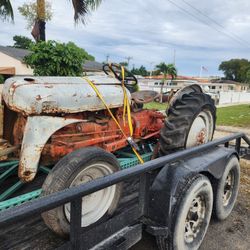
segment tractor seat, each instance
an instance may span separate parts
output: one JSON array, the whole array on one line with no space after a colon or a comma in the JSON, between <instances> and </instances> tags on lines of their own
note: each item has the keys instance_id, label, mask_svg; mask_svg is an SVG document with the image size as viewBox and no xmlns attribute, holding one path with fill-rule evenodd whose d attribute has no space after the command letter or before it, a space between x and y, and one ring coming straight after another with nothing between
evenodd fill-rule
<instances>
[{"instance_id":1,"label":"tractor seat","mask_svg":"<svg viewBox=\"0 0 250 250\"><path fill-rule=\"evenodd\" d=\"M138 104L143 104L151 102L155 100L160 97L160 94L158 92L150 90L141 90L143 91L138 91L131 94L131 97L134 102Z\"/></svg>"}]
</instances>

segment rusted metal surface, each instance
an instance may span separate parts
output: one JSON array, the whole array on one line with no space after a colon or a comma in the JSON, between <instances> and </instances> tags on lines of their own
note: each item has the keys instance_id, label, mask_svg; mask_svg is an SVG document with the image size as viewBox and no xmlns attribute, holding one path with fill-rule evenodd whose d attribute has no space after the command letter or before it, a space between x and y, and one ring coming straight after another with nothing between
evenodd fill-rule
<instances>
[{"instance_id":1,"label":"rusted metal surface","mask_svg":"<svg viewBox=\"0 0 250 250\"><path fill-rule=\"evenodd\" d=\"M140 139L152 133L157 132L159 134L161 127L162 129L164 118L166 117L161 113L156 111L150 110L143 110L139 112L132 113L132 117L135 124L134 129L134 133L133 137L136 139Z\"/></svg>"},{"instance_id":2,"label":"rusted metal surface","mask_svg":"<svg viewBox=\"0 0 250 250\"><path fill-rule=\"evenodd\" d=\"M141 104L146 103L152 102L153 101L157 98L159 98L160 94L158 92L149 90L145 90L141 91L138 91L131 94L132 99L137 103Z\"/></svg>"},{"instance_id":3,"label":"rusted metal surface","mask_svg":"<svg viewBox=\"0 0 250 250\"><path fill-rule=\"evenodd\" d=\"M7 159L9 154L14 152L18 150L20 147L20 145L15 146L11 146L8 141L4 139L0 139L0 161L8 160Z\"/></svg>"},{"instance_id":4,"label":"rusted metal surface","mask_svg":"<svg viewBox=\"0 0 250 250\"><path fill-rule=\"evenodd\" d=\"M13 145L14 143L13 133L13 129L15 125L18 115L17 113L9 109L8 109L6 105L4 105L3 125L3 138L5 139Z\"/></svg>"},{"instance_id":5,"label":"rusted metal surface","mask_svg":"<svg viewBox=\"0 0 250 250\"><path fill-rule=\"evenodd\" d=\"M93 111L105 109L103 104L87 81L79 77L41 77L27 78L15 77L7 80L4 85L3 92L3 98L7 106L12 110L25 115L55 114L66 113L66 114L87 111ZM108 106L112 108L122 107L124 95L120 82L111 77L105 76L91 76L88 78L98 85L98 88L102 94ZM129 99L131 94L127 91Z\"/></svg>"},{"instance_id":6,"label":"rusted metal surface","mask_svg":"<svg viewBox=\"0 0 250 250\"><path fill-rule=\"evenodd\" d=\"M7 160L9 154L10 154L17 151L20 147L20 145L14 146L9 146L6 144L4 145L0 145L0 161Z\"/></svg>"},{"instance_id":7,"label":"rusted metal surface","mask_svg":"<svg viewBox=\"0 0 250 250\"><path fill-rule=\"evenodd\" d=\"M28 182L33 180L37 172L38 165L40 158L41 153L47 141L51 136L56 131L63 127L73 123L82 121L78 119L68 119L61 117L37 116L32 117L28 117L24 132L20 156L20 162L18 171L18 175L20 179L24 182Z\"/></svg>"},{"instance_id":8,"label":"rusted metal surface","mask_svg":"<svg viewBox=\"0 0 250 250\"><path fill-rule=\"evenodd\" d=\"M163 94L162 98L162 102L166 103L170 103L171 100L174 96L176 92L174 89L170 89L172 90L166 94Z\"/></svg>"},{"instance_id":9,"label":"rusted metal surface","mask_svg":"<svg viewBox=\"0 0 250 250\"><path fill-rule=\"evenodd\" d=\"M207 130L203 129L198 133L197 138L197 145L200 145L205 143L206 141L206 131Z\"/></svg>"},{"instance_id":10,"label":"rusted metal surface","mask_svg":"<svg viewBox=\"0 0 250 250\"><path fill-rule=\"evenodd\" d=\"M90 146L96 146L101 147L110 152L114 152L128 145L127 141L124 137L114 121L104 112L101 114L97 114L96 117L88 117L92 120L88 122L85 120L82 122L68 125L54 133L42 151L42 159L49 164L57 161L65 155L79 148ZM134 131L133 138L139 140L143 139L156 138L159 136L159 132L163 124L164 119L164 115L159 112L150 110L142 110L138 112L132 112L132 118ZM116 116L118 121L127 136L130 136L130 133L127 119L124 121L122 117L122 111L117 109Z\"/></svg>"},{"instance_id":11,"label":"rusted metal surface","mask_svg":"<svg viewBox=\"0 0 250 250\"><path fill-rule=\"evenodd\" d=\"M84 79L75 77L40 77L30 78L16 77L7 80L4 86L3 95L5 106L5 111L9 118L5 122L6 127L5 132L6 139L11 141L12 145L16 146L21 144L21 150L18 152L20 159L18 174L19 178L24 182L28 182L33 180L36 174L39 161L53 163L57 162L60 158L77 149L89 146L96 146L104 148L106 151L113 152L128 145L126 139L113 120L92 88ZM89 78L96 84L103 97L115 116L126 136L130 136L129 124L127 118L123 119L123 110L124 94L120 82L111 77L105 76L90 76ZM157 139L165 117L162 113L151 110L138 110L131 113L134 133L133 138L138 141L148 139L153 137ZM131 99L130 93L128 92L129 99Z\"/></svg>"}]
</instances>

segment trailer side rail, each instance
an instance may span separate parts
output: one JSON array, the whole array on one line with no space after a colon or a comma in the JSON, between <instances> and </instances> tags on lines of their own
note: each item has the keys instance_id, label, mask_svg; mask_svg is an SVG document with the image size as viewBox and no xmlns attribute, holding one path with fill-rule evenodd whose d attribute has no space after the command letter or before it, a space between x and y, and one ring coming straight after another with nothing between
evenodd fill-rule
<instances>
[{"instance_id":1,"label":"trailer side rail","mask_svg":"<svg viewBox=\"0 0 250 250\"><path fill-rule=\"evenodd\" d=\"M102 234L101 238L95 234L95 238L99 240L105 239L121 229L134 223L145 214L145 210L147 206L147 192L149 189L149 172L157 169L169 164L190 156L194 155L221 145L228 147L231 140L236 140L235 148L238 153L240 152L241 144L241 140L244 140L250 147L250 139L243 133L237 133L199 146L181 151L152 160L143 164L140 164L132 168L128 168L115 173L79 186L70 188L26 203L16 207L11 208L0 213L0 228L4 227L35 215L38 215L44 212L67 203L71 203L71 207L70 214L71 218L70 229L70 241L63 247L74 249L88 249L87 245L91 238L93 227L87 230L81 227L82 197L110 186L127 180L131 178L140 176L139 195L139 203L123 213L125 213L122 220L117 223L119 216L115 216L106 222L95 227L95 229ZM116 226L112 229L111 224Z\"/></svg>"}]
</instances>

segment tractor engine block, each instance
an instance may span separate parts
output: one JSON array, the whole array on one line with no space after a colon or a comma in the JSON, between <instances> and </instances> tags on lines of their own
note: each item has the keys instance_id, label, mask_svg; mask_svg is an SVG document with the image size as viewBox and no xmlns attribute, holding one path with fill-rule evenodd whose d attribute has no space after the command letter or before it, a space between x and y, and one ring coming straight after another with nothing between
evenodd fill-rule
<instances>
[{"instance_id":1,"label":"tractor engine block","mask_svg":"<svg viewBox=\"0 0 250 250\"><path fill-rule=\"evenodd\" d=\"M128 145L128 143L115 122L106 111L102 111L94 113L70 115L70 118L88 117L87 121L69 125L59 130L53 134L45 146L42 153L42 160L48 163L55 162L67 154L79 148L91 146L98 146L109 152L114 152ZM152 110L142 110L135 112L131 112L133 128L133 137L136 142L152 138L158 138L164 121L164 116L162 113ZM119 108L114 111L116 118L126 135L130 137L130 133L127 116L123 120L123 109Z\"/></svg>"}]
</instances>

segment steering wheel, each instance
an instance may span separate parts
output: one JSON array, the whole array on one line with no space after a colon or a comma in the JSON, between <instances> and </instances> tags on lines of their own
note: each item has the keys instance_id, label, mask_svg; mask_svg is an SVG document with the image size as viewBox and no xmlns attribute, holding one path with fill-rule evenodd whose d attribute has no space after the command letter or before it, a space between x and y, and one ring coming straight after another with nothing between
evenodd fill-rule
<instances>
[{"instance_id":1,"label":"steering wheel","mask_svg":"<svg viewBox=\"0 0 250 250\"><path fill-rule=\"evenodd\" d=\"M111 72L112 72L115 77L120 81L122 81L122 66L118 64L112 63L110 64L104 64L103 67L103 71L104 71L106 75L112 75ZM125 75L124 80L126 85L133 87L137 85L138 83L138 81L136 77L129 71L124 67Z\"/></svg>"}]
</instances>

